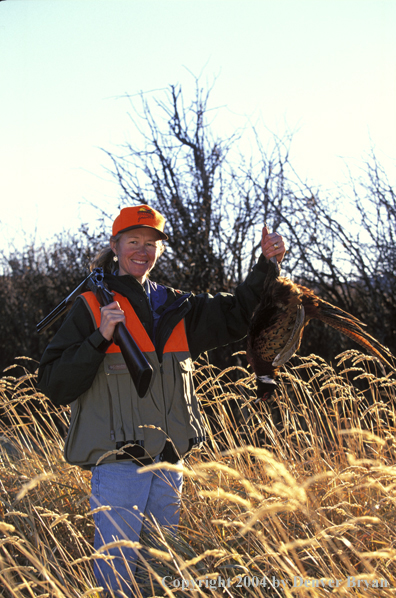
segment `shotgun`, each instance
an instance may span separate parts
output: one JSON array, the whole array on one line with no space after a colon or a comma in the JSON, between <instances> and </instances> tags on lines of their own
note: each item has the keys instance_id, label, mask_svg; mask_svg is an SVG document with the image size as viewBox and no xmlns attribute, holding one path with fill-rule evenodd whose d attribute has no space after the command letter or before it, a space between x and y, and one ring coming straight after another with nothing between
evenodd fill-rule
<instances>
[{"instance_id":1,"label":"shotgun","mask_svg":"<svg viewBox=\"0 0 396 598\"><path fill-rule=\"evenodd\" d=\"M113 342L119 346L124 359L139 396L144 397L149 387L152 377L153 369L127 329L123 322L116 324L113 337ZM108 288L104 281L103 268L95 268L64 300L55 307L55 309L36 325L37 332L42 333L48 328L60 317L68 311L75 300L87 287L94 293L100 305L103 307L113 302L113 294Z\"/></svg>"}]
</instances>

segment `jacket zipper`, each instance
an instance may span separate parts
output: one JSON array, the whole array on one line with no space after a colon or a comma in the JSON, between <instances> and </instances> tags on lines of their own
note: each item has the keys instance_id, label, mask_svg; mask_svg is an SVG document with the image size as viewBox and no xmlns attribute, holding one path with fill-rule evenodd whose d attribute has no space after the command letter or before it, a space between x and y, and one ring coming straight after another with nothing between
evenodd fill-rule
<instances>
[{"instance_id":1,"label":"jacket zipper","mask_svg":"<svg viewBox=\"0 0 396 598\"><path fill-rule=\"evenodd\" d=\"M186 313L184 309L180 309L185 300L191 296L191 292L187 297L184 297L182 302L178 305L173 304L163 312L158 323L155 337L155 341L160 338L159 334L160 330L163 326L164 318L166 319L172 311L180 310L179 317L175 323L175 325L183 318ZM161 378L162 393L165 398L165 394L163 382L163 351L166 341L169 337L173 329L172 327L167 336L164 343L162 338L163 345L161 348L161 353L159 356L157 344L155 344L158 360L161 356L161 361L159 361L159 366ZM164 397L164 413L166 430L165 430L168 435L168 422L166 402Z\"/></svg>"},{"instance_id":2,"label":"jacket zipper","mask_svg":"<svg viewBox=\"0 0 396 598\"><path fill-rule=\"evenodd\" d=\"M143 291L148 307L149 314L150 320L150 332L146 331L149 337L154 341L153 337L154 319L152 312L152 308L150 300L144 287L143 285Z\"/></svg>"},{"instance_id":3,"label":"jacket zipper","mask_svg":"<svg viewBox=\"0 0 396 598\"><path fill-rule=\"evenodd\" d=\"M113 410L111 394L109 388L107 388L108 392L109 407L110 423L110 440L115 441L114 421L113 418Z\"/></svg>"},{"instance_id":4,"label":"jacket zipper","mask_svg":"<svg viewBox=\"0 0 396 598\"><path fill-rule=\"evenodd\" d=\"M165 393L164 389L163 380L163 364L161 361L159 364L161 379L162 393L163 397L165 397ZM166 403L165 398L164 399L164 409L165 425L166 429L165 431L168 436L168 421L167 414Z\"/></svg>"}]
</instances>

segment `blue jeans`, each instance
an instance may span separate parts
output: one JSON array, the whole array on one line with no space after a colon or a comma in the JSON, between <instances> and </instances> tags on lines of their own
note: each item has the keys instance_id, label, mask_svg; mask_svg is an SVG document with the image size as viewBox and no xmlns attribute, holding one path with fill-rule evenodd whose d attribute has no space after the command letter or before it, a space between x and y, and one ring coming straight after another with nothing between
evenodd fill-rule
<instances>
[{"instance_id":1,"label":"blue jeans","mask_svg":"<svg viewBox=\"0 0 396 598\"><path fill-rule=\"evenodd\" d=\"M94 547L97 551L103 545L119 540L139 541L145 519L152 517L162 525L175 532L179 522L180 512L180 498L183 480L181 472L159 470L151 472L139 473L139 466L132 461L121 461L114 463L105 463L92 468L90 505L92 510L100 506L110 506L112 510L104 510L94 513L95 532ZM95 559L94 572L97 582L107 590L123 590L127 596L133 595L134 579L138 556L132 547L121 547L110 548L102 554L115 557L107 562L102 559ZM158 462L159 456L154 460Z\"/></svg>"}]
</instances>

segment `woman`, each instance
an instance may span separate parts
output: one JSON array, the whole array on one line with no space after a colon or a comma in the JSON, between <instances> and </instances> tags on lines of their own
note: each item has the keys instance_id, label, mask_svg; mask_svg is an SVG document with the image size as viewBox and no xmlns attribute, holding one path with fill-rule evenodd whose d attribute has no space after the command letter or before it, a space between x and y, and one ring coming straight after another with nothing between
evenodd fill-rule
<instances>
[{"instance_id":1,"label":"woman","mask_svg":"<svg viewBox=\"0 0 396 598\"><path fill-rule=\"evenodd\" d=\"M239 340L245 336L252 313L258 303L267 270L267 259L275 256L279 262L283 259L285 247L281 236L263 229L261 245L262 255L245 281L237 287L234 295L222 293L216 295L184 293L152 282L147 276L163 251L165 218L147 205L123 208L113 224L110 246L99 255L92 266L105 266L105 282L115 294L113 303L101 309L93 293L85 293L77 299L62 326L46 349L40 364L38 381L42 391L57 405L71 404L71 422L65 445L65 459L92 471L91 508L107 505L112 509L95 512L95 549L118 538L139 541L145 517L151 517L173 530L178 526L182 475L178 472L138 472L142 465L162 461L176 463L192 449L200 447L205 437L192 379L193 362L201 352ZM123 321L153 368L153 376L146 397L139 398L119 349L112 341L114 327ZM94 570L98 583L108 589L133 592L137 556L131 547L114 547L106 553L114 556L111 567L105 560L96 559Z\"/></svg>"}]
</instances>

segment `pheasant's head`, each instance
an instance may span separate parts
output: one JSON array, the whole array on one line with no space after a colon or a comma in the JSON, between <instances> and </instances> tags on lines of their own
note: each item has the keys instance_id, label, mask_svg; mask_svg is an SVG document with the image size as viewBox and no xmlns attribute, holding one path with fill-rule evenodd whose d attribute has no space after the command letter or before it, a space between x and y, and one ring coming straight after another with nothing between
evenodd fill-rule
<instances>
[{"instance_id":1,"label":"pheasant's head","mask_svg":"<svg viewBox=\"0 0 396 598\"><path fill-rule=\"evenodd\" d=\"M276 379L279 368L274 368L271 360L267 360L261 356L258 352L253 351L248 341L247 351L246 353L247 359L253 370L256 376L257 400L268 400L277 387Z\"/></svg>"},{"instance_id":2,"label":"pheasant's head","mask_svg":"<svg viewBox=\"0 0 396 598\"><path fill-rule=\"evenodd\" d=\"M273 393L278 387L276 380L268 376L257 376L256 379L257 397L257 401L267 401L271 397Z\"/></svg>"}]
</instances>

